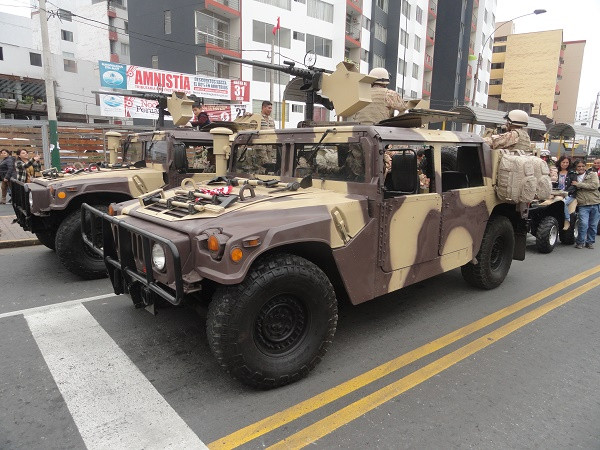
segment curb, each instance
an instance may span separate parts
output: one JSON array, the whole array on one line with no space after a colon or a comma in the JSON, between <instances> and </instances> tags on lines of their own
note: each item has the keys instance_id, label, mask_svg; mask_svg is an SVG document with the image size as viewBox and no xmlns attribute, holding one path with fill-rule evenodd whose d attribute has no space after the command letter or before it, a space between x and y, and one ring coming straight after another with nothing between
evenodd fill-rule
<instances>
[{"instance_id":1,"label":"curb","mask_svg":"<svg viewBox=\"0 0 600 450\"><path fill-rule=\"evenodd\" d=\"M8 240L0 241L0 249L13 248L23 247L28 246L39 245L40 241L36 238L25 238L27 239Z\"/></svg>"}]
</instances>

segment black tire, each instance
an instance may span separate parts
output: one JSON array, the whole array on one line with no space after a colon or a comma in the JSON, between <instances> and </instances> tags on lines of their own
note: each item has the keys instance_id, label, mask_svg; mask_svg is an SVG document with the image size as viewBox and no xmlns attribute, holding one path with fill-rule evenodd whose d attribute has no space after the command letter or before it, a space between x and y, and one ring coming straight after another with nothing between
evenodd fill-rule
<instances>
[{"instance_id":1,"label":"black tire","mask_svg":"<svg viewBox=\"0 0 600 450\"><path fill-rule=\"evenodd\" d=\"M226 371L246 385L263 389L273 388L297 381L307 375L320 361L331 344L337 325L337 303L334 290L328 278L316 265L298 256L287 254L275 254L258 261L241 284L233 286L222 286L217 289L209 306L207 318L207 336L210 347L218 362Z\"/></svg>"},{"instance_id":2,"label":"black tire","mask_svg":"<svg viewBox=\"0 0 600 450\"><path fill-rule=\"evenodd\" d=\"M442 172L451 171L456 171L458 166L457 161L457 147L443 147L441 150L441 168Z\"/></svg>"},{"instance_id":3,"label":"black tire","mask_svg":"<svg viewBox=\"0 0 600 450\"><path fill-rule=\"evenodd\" d=\"M484 289L492 289L498 287L504 280L510 268L513 257L515 242L513 227L509 219L503 216L496 216L491 218L488 222L477 257L478 264L468 263L461 267L461 271L464 279L471 285Z\"/></svg>"},{"instance_id":4,"label":"black tire","mask_svg":"<svg viewBox=\"0 0 600 450\"><path fill-rule=\"evenodd\" d=\"M42 231L35 233L37 238L41 244L54 251L56 247L56 231L52 230L45 230L47 231Z\"/></svg>"},{"instance_id":5,"label":"black tire","mask_svg":"<svg viewBox=\"0 0 600 450\"><path fill-rule=\"evenodd\" d=\"M575 243L578 233L578 217L576 213L572 213L570 219L570 225L569 229L565 230L560 229L559 233L559 237L562 244L567 245L572 245Z\"/></svg>"},{"instance_id":6,"label":"black tire","mask_svg":"<svg viewBox=\"0 0 600 450\"><path fill-rule=\"evenodd\" d=\"M108 277L103 259L93 252L83 241L81 234L81 221L80 210L78 209L69 214L62 222L58 228L56 240L56 251L60 261L69 271L87 280ZM94 207L106 213L108 209L106 205L95 205ZM100 230L100 223L95 229Z\"/></svg>"},{"instance_id":7,"label":"black tire","mask_svg":"<svg viewBox=\"0 0 600 450\"><path fill-rule=\"evenodd\" d=\"M557 219L552 216L547 216L542 219L537 227L536 238L536 247L540 253L551 253L553 250L558 240L559 230L559 225Z\"/></svg>"}]
</instances>

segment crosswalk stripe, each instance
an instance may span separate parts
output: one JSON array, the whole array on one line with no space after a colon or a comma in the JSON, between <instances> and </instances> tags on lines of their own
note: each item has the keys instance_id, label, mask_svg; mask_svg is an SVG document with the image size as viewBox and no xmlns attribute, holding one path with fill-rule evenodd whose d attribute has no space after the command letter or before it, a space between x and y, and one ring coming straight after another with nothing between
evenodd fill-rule
<instances>
[{"instance_id":1,"label":"crosswalk stripe","mask_svg":"<svg viewBox=\"0 0 600 450\"><path fill-rule=\"evenodd\" d=\"M87 302L99 300L112 297L116 297L116 294L112 293L108 293L110 294L105 294L62 302L47 305L19 310L9 312L5 313L0 313L0 319L20 315L37 313L46 311L51 309L62 308L70 306Z\"/></svg>"},{"instance_id":2,"label":"crosswalk stripe","mask_svg":"<svg viewBox=\"0 0 600 450\"><path fill-rule=\"evenodd\" d=\"M77 426L88 449L140 448L149 449L179 448L194 449L207 448L204 444L152 385L82 304L78 303L59 308L53 308L35 312L25 312L24 317Z\"/></svg>"}]
</instances>

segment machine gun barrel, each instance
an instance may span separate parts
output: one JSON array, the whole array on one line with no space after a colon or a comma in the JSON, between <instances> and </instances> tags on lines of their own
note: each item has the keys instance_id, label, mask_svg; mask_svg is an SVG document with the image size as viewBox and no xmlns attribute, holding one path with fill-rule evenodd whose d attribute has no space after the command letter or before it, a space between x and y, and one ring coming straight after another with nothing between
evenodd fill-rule
<instances>
[{"instance_id":1,"label":"machine gun barrel","mask_svg":"<svg viewBox=\"0 0 600 450\"><path fill-rule=\"evenodd\" d=\"M222 60L237 62L267 69L277 70L295 76L306 78L314 76L315 73L321 72L330 74L333 71L317 68L296 68L293 62L287 62L286 65L272 64L272 63L249 60L226 55L222 55Z\"/></svg>"}]
</instances>

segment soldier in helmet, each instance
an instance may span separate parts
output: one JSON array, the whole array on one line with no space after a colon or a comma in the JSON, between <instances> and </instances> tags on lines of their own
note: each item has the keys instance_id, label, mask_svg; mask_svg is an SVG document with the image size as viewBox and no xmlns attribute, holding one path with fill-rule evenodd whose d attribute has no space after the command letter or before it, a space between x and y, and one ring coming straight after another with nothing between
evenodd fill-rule
<instances>
[{"instance_id":1,"label":"soldier in helmet","mask_svg":"<svg viewBox=\"0 0 600 450\"><path fill-rule=\"evenodd\" d=\"M489 144L493 149L500 148L511 150L530 150L531 146L530 138L527 133L523 128L528 125L528 114L521 110L512 110L505 115L507 132L500 134L494 134L488 137L484 137L485 142Z\"/></svg>"},{"instance_id":2,"label":"soldier in helmet","mask_svg":"<svg viewBox=\"0 0 600 450\"><path fill-rule=\"evenodd\" d=\"M370 71L369 75L376 78L372 85L371 92L371 96L372 102L353 116L351 120L353 121L365 123L365 122L376 123L394 116L394 111L398 111L401 113L408 109L408 105L397 92L386 88L389 83L389 76L388 71L384 68L375 68Z\"/></svg>"}]
</instances>

